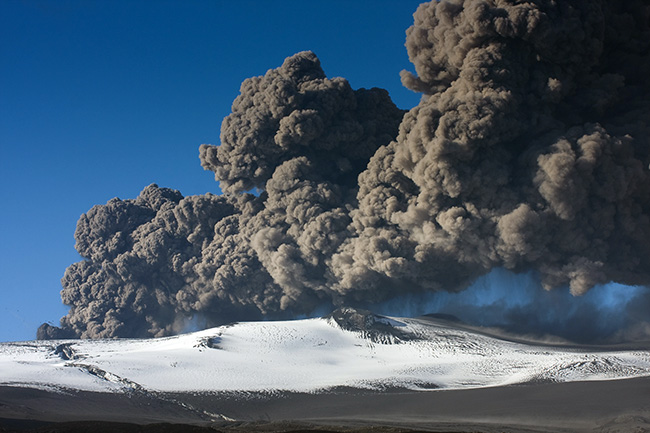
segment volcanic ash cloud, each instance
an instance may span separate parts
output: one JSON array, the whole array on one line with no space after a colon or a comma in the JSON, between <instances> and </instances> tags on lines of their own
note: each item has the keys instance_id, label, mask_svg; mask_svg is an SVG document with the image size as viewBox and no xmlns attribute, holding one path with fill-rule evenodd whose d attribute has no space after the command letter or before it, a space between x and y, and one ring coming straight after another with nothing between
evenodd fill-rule
<instances>
[{"instance_id":1,"label":"volcanic ash cloud","mask_svg":"<svg viewBox=\"0 0 650 433\"><path fill-rule=\"evenodd\" d=\"M415 24L408 31L406 46L418 76L406 72L402 75L405 86L424 93L421 103L404 116L398 139L376 153L359 179L358 208L352 211L354 234L333 258L335 273L346 287L387 279L414 287L461 289L477 276L497 266L515 270L536 269L547 289L569 284L573 294L582 294L596 284L618 281L627 284L648 284L650 267L649 189L650 185L648 126L650 98L648 91L649 51L648 5L641 2L543 2L527 3L474 1L448 2L422 4L415 15Z\"/></svg>"},{"instance_id":2,"label":"volcanic ash cloud","mask_svg":"<svg viewBox=\"0 0 650 433\"><path fill-rule=\"evenodd\" d=\"M568 286L574 295L583 294L595 285L613 281L630 285L650 284L650 86L650 6L645 1L442 1L419 6L405 43L416 73L402 72L403 85L423 95L420 103L407 113L396 108L384 89L353 90L344 78L327 79L314 53L304 51L286 59L281 67L245 81L229 115L222 123L220 146L200 146L201 166L214 172L225 194L184 197L177 191L149 185L136 200L115 200L92 209L80 218L75 236L83 261L72 265L64 275L62 298L71 309L58 328L43 324L38 337L77 336L87 338L126 336L161 336L181 331L187 319L200 316L208 326L232 320L304 315L323 305L365 306L410 292L462 290L478 277L499 266L516 272L534 270L546 290Z\"/></svg>"}]
</instances>

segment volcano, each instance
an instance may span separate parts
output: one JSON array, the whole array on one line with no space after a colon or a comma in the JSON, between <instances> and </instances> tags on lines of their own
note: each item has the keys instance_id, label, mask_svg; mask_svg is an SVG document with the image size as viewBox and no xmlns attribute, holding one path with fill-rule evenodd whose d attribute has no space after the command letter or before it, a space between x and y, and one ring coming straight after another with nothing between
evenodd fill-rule
<instances>
[{"instance_id":1,"label":"volcano","mask_svg":"<svg viewBox=\"0 0 650 433\"><path fill-rule=\"evenodd\" d=\"M383 399L402 399L417 407L426 401L465 398L482 401L489 406L496 404L491 395L500 394L505 405L511 395L535 395L539 401L558 390L553 406L536 408L542 412L561 407L566 397L585 387L625 389L627 410L635 409L627 400L636 394L629 390L630 384L642 383L647 390L650 373L650 350L639 342L633 346L580 346L567 343L534 342L464 325L454 319L428 316L412 318L380 316L365 310L342 308L322 318L266 322L243 322L176 336L156 339L62 340L4 343L0 345L0 417L64 421L90 419L111 420L117 405L125 421L141 423L167 421L227 426L238 422L255 420L261 407L281 420L342 422L345 412L337 409L337 419L328 419L319 400L338 402ZM431 424L444 412L430 411L422 414L415 424ZM84 400L62 411L61 401ZM588 401L594 397L580 391L581 400ZM292 417L283 404L297 408ZM304 403L312 409L303 411L299 409ZM403 408L402 418L412 412ZM488 409L483 415L495 417ZM600 425L613 420L606 418ZM58 402L50 408L48 402Z\"/></svg>"}]
</instances>

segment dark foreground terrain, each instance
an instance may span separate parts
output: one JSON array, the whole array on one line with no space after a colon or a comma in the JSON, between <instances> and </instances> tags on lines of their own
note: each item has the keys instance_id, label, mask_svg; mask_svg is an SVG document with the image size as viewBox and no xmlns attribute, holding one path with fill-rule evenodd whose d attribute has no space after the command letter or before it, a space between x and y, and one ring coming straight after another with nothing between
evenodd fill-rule
<instances>
[{"instance_id":1,"label":"dark foreground terrain","mask_svg":"<svg viewBox=\"0 0 650 433\"><path fill-rule=\"evenodd\" d=\"M537 384L468 390L418 392L398 390L375 392L344 389L318 394L279 393L270 395L250 394L161 394L148 393L111 394L71 391L64 393L13 387L0 387L0 432L17 431L48 432L216 432L328 431L377 432L446 431L451 432L650 432L650 378L554 384Z\"/></svg>"}]
</instances>

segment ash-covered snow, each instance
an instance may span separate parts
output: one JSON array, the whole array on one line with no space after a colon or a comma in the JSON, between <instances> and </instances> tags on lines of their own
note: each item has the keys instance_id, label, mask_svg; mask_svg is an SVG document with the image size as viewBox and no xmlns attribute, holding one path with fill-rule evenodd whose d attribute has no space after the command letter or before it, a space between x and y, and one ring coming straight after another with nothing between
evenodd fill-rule
<instances>
[{"instance_id":1,"label":"ash-covered snow","mask_svg":"<svg viewBox=\"0 0 650 433\"><path fill-rule=\"evenodd\" d=\"M324 318L292 321L239 323L174 337L146 340L77 340L7 343L0 344L0 385L110 392L151 391L176 392L235 392L242 391L263 392L286 391L315 392L340 386L379 389L402 387L415 390L476 388L514 384L532 381L567 381L608 380L650 375L650 350L592 350L506 341L442 322L438 323L419 319L381 317L364 311L340 310Z\"/></svg>"}]
</instances>

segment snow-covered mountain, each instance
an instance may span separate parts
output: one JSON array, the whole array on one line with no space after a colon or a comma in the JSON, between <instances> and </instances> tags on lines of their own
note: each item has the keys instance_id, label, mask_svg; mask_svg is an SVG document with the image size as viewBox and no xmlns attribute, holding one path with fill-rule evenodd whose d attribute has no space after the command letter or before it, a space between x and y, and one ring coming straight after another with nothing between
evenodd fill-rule
<instances>
[{"instance_id":1,"label":"snow-covered mountain","mask_svg":"<svg viewBox=\"0 0 650 433\"><path fill-rule=\"evenodd\" d=\"M539 381L561 382L620 379L650 375L650 350L598 350L507 341L457 326L451 322L420 318L392 318L344 308L324 318L291 321L239 323L173 337L145 340L75 340L18 342L0 344L0 385L59 390L70 389L105 392L151 391L156 392L236 392L240 391L263 392L287 391L314 392L340 387L350 387L371 389L402 388L417 390L479 388Z\"/></svg>"}]
</instances>

